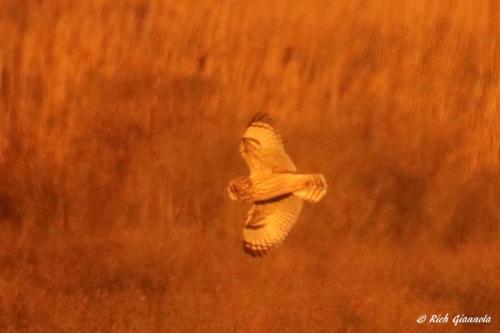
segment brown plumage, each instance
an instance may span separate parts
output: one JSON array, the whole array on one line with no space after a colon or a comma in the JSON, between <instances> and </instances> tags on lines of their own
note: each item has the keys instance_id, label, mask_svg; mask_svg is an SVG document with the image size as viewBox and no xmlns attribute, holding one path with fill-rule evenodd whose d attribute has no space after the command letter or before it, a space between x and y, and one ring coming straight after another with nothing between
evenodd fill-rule
<instances>
[{"instance_id":1,"label":"brown plumage","mask_svg":"<svg viewBox=\"0 0 500 333\"><path fill-rule=\"evenodd\" d=\"M326 182L323 174L297 174L295 165L285 151L281 137L272 126L273 121L269 115L259 113L252 118L240 142L240 152L250 168L250 176L237 178L229 183L228 190L231 199L243 202L249 202L254 204L247 217L243 233L243 249L252 256L262 256L285 239L295 223L302 208L303 200L314 203L319 201L326 193Z\"/></svg>"}]
</instances>

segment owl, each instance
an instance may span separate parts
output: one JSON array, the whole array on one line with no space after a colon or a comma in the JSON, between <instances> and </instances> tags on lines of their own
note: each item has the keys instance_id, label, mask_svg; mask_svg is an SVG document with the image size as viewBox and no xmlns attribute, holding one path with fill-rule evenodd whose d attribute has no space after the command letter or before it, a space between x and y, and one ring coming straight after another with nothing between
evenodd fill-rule
<instances>
[{"instance_id":1,"label":"owl","mask_svg":"<svg viewBox=\"0 0 500 333\"><path fill-rule=\"evenodd\" d=\"M327 188L325 177L321 174L298 174L294 164L285 151L281 137L274 128L272 118L267 114L258 113L251 120L240 142L240 151L250 170L250 175L246 177L240 177L229 182L228 190L230 198L237 201L250 203L253 205L246 218L243 231L243 247L244 251L254 257L260 257L266 254L273 248L282 243L297 220L303 205L303 201L316 203L326 194Z\"/></svg>"}]
</instances>

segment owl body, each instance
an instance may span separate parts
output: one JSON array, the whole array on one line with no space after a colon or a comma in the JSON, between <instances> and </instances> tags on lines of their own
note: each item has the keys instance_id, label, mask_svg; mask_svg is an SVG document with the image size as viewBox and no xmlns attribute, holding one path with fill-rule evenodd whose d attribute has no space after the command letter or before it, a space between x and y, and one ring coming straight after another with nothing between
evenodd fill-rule
<instances>
[{"instance_id":1,"label":"owl body","mask_svg":"<svg viewBox=\"0 0 500 333\"><path fill-rule=\"evenodd\" d=\"M274 198L278 198L288 194L292 194L310 202L318 202L326 193L326 182L322 174L311 174L307 175L288 173L281 173L273 174L271 173L257 176L241 177L230 182L229 187L229 191L231 199L242 202L247 202L252 203L269 200Z\"/></svg>"},{"instance_id":2,"label":"owl body","mask_svg":"<svg viewBox=\"0 0 500 333\"><path fill-rule=\"evenodd\" d=\"M295 165L285 151L281 137L272 126L272 119L266 114L257 114L250 122L240 142L240 152L250 168L250 175L246 177L240 177L230 181L228 188L230 198L237 201L252 203L252 208L248 214L244 225L243 236L243 248L245 252L253 256L262 256L266 254L273 248L282 243L295 223L302 209L303 201L316 203L326 194L327 188L325 177L321 174L298 174Z\"/></svg>"}]
</instances>

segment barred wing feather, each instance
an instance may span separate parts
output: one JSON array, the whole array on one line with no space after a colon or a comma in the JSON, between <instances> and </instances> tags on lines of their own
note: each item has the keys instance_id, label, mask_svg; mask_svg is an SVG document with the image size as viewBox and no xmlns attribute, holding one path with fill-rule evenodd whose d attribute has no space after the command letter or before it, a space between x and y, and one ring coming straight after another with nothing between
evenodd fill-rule
<instances>
[{"instance_id":1,"label":"barred wing feather","mask_svg":"<svg viewBox=\"0 0 500 333\"><path fill-rule=\"evenodd\" d=\"M303 199L290 194L280 197L265 201L257 202L248 214L243 233L243 247L246 252L253 256L261 256L269 252L269 250L283 242L289 233L296 221L302 208Z\"/></svg>"},{"instance_id":2,"label":"barred wing feather","mask_svg":"<svg viewBox=\"0 0 500 333\"><path fill-rule=\"evenodd\" d=\"M296 172L296 168L290 157L286 154L281 137L271 125L271 118L266 114L257 114L250 122L240 142L240 150L244 159L247 163L253 176L261 174L291 172Z\"/></svg>"}]
</instances>

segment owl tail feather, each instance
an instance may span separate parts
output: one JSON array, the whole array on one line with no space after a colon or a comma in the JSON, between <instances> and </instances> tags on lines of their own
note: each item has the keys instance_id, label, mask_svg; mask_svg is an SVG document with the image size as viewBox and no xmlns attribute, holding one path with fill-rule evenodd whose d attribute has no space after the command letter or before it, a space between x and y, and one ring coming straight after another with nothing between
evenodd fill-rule
<instances>
[{"instance_id":1,"label":"owl tail feather","mask_svg":"<svg viewBox=\"0 0 500 333\"><path fill-rule=\"evenodd\" d=\"M299 197L308 202L315 203L319 201L326 194L327 190L327 184L325 178L322 174L311 174L309 175L303 175L306 185L303 189L293 192L293 194Z\"/></svg>"}]
</instances>

